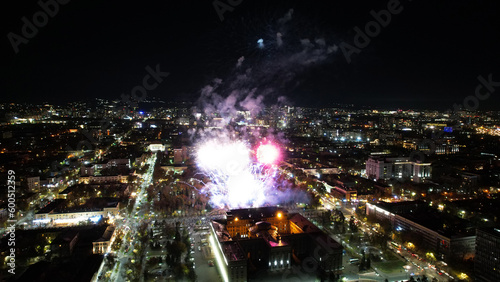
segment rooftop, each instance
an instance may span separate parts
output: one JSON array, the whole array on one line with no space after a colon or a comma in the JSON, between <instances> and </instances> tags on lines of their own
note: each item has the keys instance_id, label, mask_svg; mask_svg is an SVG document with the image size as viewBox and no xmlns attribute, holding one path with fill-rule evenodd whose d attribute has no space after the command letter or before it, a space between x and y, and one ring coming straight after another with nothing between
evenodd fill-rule
<instances>
[{"instance_id":1,"label":"rooftop","mask_svg":"<svg viewBox=\"0 0 500 282\"><path fill-rule=\"evenodd\" d=\"M300 228L301 228L304 233L317 232L321 232L321 230L316 226L300 214L294 214L290 219L290 221L294 223Z\"/></svg>"},{"instance_id":2,"label":"rooftop","mask_svg":"<svg viewBox=\"0 0 500 282\"><path fill-rule=\"evenodd\" d=\"M231 210L226 213L227 217L237 217L240 219L253 219L257 220L263 218L274 217L276 216L278 212L282 212L287 213L287 210L276 207L260 207L258 208L236 209Z\"/></svg>"},{"instance_id":3,"label":"rooftop","mask_svg":"<svg viewBox=\"0 0 500 282\"><path fill-rule=\"evenodd\" d=\"M245 260L245 256L243 251L237 242L233 241L228 241L221 243L221 246L225 256L227 258L231 261L238 261Z\"/></svg>"},{"instance_id":4,"label":"rooftop","mask_svg":"<svg viewBox=\"0 0 500 282\"><path fill-rule=\"evenodd\" d=\"M37 214L41 214L48 213L55 209L56 208L64 202L66 201L63 199L56 199L49 203L37 212Z\"/></svg>"}]
</instances>

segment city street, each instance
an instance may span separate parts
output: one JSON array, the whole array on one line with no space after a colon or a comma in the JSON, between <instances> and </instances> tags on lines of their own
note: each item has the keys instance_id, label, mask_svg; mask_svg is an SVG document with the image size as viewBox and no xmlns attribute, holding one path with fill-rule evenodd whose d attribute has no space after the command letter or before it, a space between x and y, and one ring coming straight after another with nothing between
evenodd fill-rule
<instances>
[{"instance_id":1,"label":"city street","mask_svg":"<svg viewBox=\"0 0 500 282\"><path fill-rule=\"evenodd\" d=\"M191 255L194 257L195 266L195 270L198 277L197 281L202 282L213 282L222 281L218 274L217 269L214 264L213 266L209 266L209 261L212 260L215 264L215 259L210 249L208 242L208 231L196 230L190 226L191 233L190 237L194 239L191 243L194 243L193 249L195 253ZM207 245L204 246L202 242L203 237L204 238Z\"/></svg>"},{"instance_id":2,"label":"city street","mask_svg":"<svg viewBox=\"0 0 500 282\"><path fill-rule=\"evenodd\" d=\"M144 214L148 214L150 211L145 210L147 207L142 200L146 195L147 188L153 183L153 176L154 166L157 157L155 153L146 163L150 165L148 171L144 174L142 183L136 193L136 199L131 214L127 213L124 221L118 221L115 233L116 235L118 230L124 230L123 242L119 250L114 254L117 258L116 263L115 263L110 275L110 281L125 281L126 269L122 266L128 263L130 253L134 251L134 247L137 230L139 226L144 220ZM96 281L104 281L104 275L108 270L104 269L104 260L96 276ZM144 262L136 262L140 264ZM112 245L113 241L109 244Z\"/></svg>"}]
</instances>

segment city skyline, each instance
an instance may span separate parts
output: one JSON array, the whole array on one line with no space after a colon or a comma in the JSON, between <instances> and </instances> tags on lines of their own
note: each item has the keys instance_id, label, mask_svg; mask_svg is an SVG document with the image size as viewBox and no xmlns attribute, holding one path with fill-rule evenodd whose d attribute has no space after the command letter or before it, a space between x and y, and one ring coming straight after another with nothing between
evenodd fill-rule
<instances>
[{"instance_id":1,"label":"city skyline","mask_svg":"<svg viewBox=\"0 0 500 282\"><path fill-rule=\"evenodd\" d=\"M0 266L0 281L132 281L145 282L172 281L217 282L280 281L481 282L500 281L500 83L498 0L425 2L408 0L342 1L185 0L126 3L116 1L90 2L63 0L23 1L7 3L2 12L0 82Z\"/></svg>"},{"instance_id":2,"label":"city skyline","mask_svg":"<svg viewBox=\"0 0 500 282\"><path fill-rule=\"evenodd\" d=\"M495 32L498 26L493 11L498 10L498 3L486 1L472 3L464 1L448 1L431 4L407 1L368 1L356 3L334 3L319 1L312 6L300 1L273 3L242 1L233 1L234 6L224 6L223 1L184 1L180 3L150 3L137 6L108 3L100 5L69 2L48 8L55 11L30 34L28 25L33 24L33 16L45 8L34 2L29 5L14 4L3 17L5 37L1 44L5 60L1 70L1 80L5 102L61 103L98 98L119 99L122 93L130 92L148 73L145 68L159 65L162 72L168 72L169 76L147 94L168 101L198 101L203 88L216 80L231 81L251 68L253 80L244 87L255 88L266 97L268 105L276 104L276 97L285 96L291 105L319 107L330 104L351 104L384 108L448 109L474 95L481 77L491 81L494 89L500 80L496 52L500 44ZM497 110L498 96L492 94L486 102L471 105L480 110ZM231 93L219 93L225 97Z\"/></svg>"}]
</instances>

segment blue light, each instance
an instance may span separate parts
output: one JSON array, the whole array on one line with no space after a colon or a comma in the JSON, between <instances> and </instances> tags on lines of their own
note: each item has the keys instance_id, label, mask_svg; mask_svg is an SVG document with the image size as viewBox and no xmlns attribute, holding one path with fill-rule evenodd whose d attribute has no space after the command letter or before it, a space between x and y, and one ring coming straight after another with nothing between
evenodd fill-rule
<instances>
[{"instance_id":1,"label":"blue light","mask_svg":"<svg viewBox=\"0 0 500 282\"><path fill-rule=\"evenodd\" d=\"M259 40L258 38L257 44L258 42L258 47L262 49L263 47L264 49L264 45L263 40L261 37Z\"/></svg>"},{"instance_id":2,"label":"blue light","mask_svg":"<svg viewBox=\"0 0 500 282\"><path fill-rule=\"evenodd\" d=\"M92 222L97 223L102 217L102 215L97 215L89 218Z\"/></svg>"}]
</instances>

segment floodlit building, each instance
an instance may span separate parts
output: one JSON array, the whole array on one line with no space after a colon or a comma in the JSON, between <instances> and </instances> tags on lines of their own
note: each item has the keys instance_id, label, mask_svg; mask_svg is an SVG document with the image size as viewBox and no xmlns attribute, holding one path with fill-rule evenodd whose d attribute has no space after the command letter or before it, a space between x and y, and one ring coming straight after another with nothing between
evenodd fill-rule
<instances>
[{"instance_id":1,"label":"floodlit building","mask_svg":"<svg viewBox=\"0 0 500 282\"><path fill-rule=\"evenodd\" d=\"M151 152L155 152L159 151L164 152L165 150L165 145L164 145L160 142L152 142L148 147L148 148Z\"/></svg>"},{"instance_id":2,"label":"floodlit building","mask_svg":"<svg viewBox=\"0 0 500 282\"><path fill-rule=\"evenodd\" d=\"M79 183L89 184L92 183L109 183L113 182L120 183L127 183L128 181L128 175L116 175L96 176L91 175L89 176L80 176L78 184Z\"/></svg>"},{"instance_id":3,"label":"floodlit building","mask_svg":"<svg viewBox=\"0 0 500 282\"><path fill-rule=\"evenodd\" d=\"M113 225L109 225L104 232L102 236L102 237L97 240L92 242L93 244L93 254L104 254L107 252L108 248L110 245L110 241L113 235L115 228Z\"/></svg>"},{"instance_id":4,"label":"floodlit building","mask_svg":"<svg viewBox=\"0 0 500 282\"><path fill-rule=\"evenodd\" d=\"M109 218L118 215L119 211L119 205L118 201L103 201L98 205L94 205L90 207L79 207L66 210L59 208L64 201L63 199L56 199L35 214L34 224L41 224L52 223L55 225L74 225L80 222L90 220L97 223L102 218Z\"/></svg>"},{"instance_id":5,"label":"floodlit building","mask_svg":"<svg viewBox=\"0 0 500 282\"><path fill-rule=\"evenodd\" d=\"M422 201L409 201L392 203L380 202L376 204L366 203L366 212L368 216L374 215L379 221L388 220L391 224L396 232L411 232L417 234L421 238L419 243L420 247L427 249L433 252L436 258L450 263L451 262L465 260L474 257L476 236L470 233L468 229L457 226L450 227L451 224L444 221L440 215L433 214L424 210L429 205Z\"/></svg>"},{"instance_id":6,"label":"floodlit building","mask_svg":"<svg viewBox=\"0 0 500 282\"><path fill-rule=\"evenodd\" d=\"M336 242L300 214L290 214L284 209L276 207L263 207L259 208L237 209L226 212L226 221L212 221L210 225L211 234L210 242L216 256L218 268L224 281L247 281L249 275L254 275L258 272L272 274L280 273L286 275L294 265L302 265L303 260L308 259L312 263L316 264L317 268L329 273L338 274L342 267L342 246ZM311 273L312 277L316 277L317 273Z\"/></svg>"},{"instance_id":7,"label":"floodlit building","mask_svg":"<svg viewBox=\"0 0 500 282\"><path fill-rule=\"evenodd\" d=\"M410 179L418 183L431 177L431 163L423 163L419 161L413 161L408 158L378 156L377 156L370 156L366 163L366 174L368 178L377 180L382 179L386 180L393 179Z\"/></svg>"},{"instance_id":8,"label":"floodlit building","mask_svg":"<svg viewBox=\"0 0 500 282\"><path fill-rule=\"evenodd\" d=\"M334 197L338 199L349 201L353 201L357 200L357 190L355 189L344 188L338 187L334 187L334 188L330 190L330 194Z\"/></svg>"}]
</instances>

